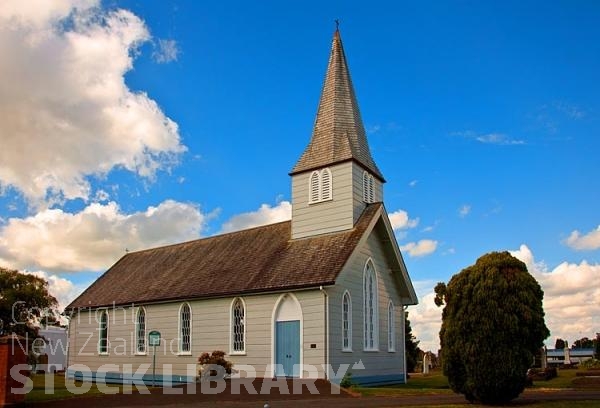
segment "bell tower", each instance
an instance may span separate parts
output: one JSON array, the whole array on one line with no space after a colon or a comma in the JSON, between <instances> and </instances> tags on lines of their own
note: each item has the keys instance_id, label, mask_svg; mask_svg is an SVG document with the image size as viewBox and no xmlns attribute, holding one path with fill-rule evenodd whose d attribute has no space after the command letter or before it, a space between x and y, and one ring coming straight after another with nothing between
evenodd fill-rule
<instances>
[{"instance_id":1,"label":"bell tower","mask_svg":"<svg viewBox=\"0 0 600 408\"><path fill-rule=\"evenodd\" d=\"M300 238L352 229L365 208L370 203L383 201L383 184L385 180L371 155L344 53L339 29L335 30L331 51L323 87L310 142L290 173L292 180L292 239Z\"/></svg>"}]
</instances>

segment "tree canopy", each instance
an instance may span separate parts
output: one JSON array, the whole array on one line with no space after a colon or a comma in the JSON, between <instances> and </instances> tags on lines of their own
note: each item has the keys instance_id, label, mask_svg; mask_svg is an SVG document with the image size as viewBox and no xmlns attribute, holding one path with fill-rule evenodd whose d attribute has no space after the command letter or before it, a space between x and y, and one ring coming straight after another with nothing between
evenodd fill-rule
<instances>
[{"instance_id":1,"label":"tree canopy","mask_svg":"<svg viewBox=\"0 0 600 408\"><path fill-rule=\"evenodd\" d=\"M24 336L37 337L38 323L42 323L47 319L52 319L55 315L55 310L58 305L57 299L48 292L48 281L32 274L21 273L15 270L11 270L0 267L0 334L15 333Z\"/></svg>"},{"instance_id":2,"label":"tree canopy","mask_svg":"<svg viewBox=\"0 0 600 408\"><path fill-rule=\"evenodd\" d=\"M555 342L555 349L564 349L566 346L566 341L561 338L557 338Z\"/></svg>"},{"instance_id":3,"label":"tree canopy","mask_svg":"<svg viewBox=\"0 0 600 408\"><path fill-rule=\"evenodd\" d=\"M526 384L526 372L531 365L535 354L549 335L545 322L542 304L543 292L536 280L528 273L526 265L506 252L492 252L481 257L472 265L453 276L448 284L440 283L436 286L436 305L445 305L442 316L442 325L440 333L441 355L444 373L448 378L451 388L456 392L464 394L469 401L479 401L486 404L505 403L515 398L523 391Z\"/></svg>"}]
</instances>

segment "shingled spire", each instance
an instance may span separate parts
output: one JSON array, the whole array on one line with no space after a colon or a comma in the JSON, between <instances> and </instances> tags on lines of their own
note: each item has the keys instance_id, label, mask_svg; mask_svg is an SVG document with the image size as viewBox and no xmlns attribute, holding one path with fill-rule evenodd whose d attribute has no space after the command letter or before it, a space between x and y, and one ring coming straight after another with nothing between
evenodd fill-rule
<instances>
[{"instance_id":1,"label":"shingled spire","mask_svg":"<svg viewBox=\"0 0 600 408\"><path fill-rule=\"evenodd\" d=\"M354 160L382 181L385 181L371 155L353 87L345 56L339 31L335 30L330 57L310 143L290 173L292 175L346 161Z\"/></svg>"}]
</instances>

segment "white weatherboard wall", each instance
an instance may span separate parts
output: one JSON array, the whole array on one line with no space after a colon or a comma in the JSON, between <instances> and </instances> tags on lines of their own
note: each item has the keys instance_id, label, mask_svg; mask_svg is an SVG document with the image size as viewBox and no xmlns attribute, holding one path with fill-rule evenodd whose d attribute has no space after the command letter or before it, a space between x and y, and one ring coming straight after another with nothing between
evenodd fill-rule
<instances>
[{"instance_id":1,"label":"white weatherboard wall","mask_svg":"<svg viewBox=\"0 0 600 408\"><path fill-rule=\"evenodd\" d=\"M329 297L330 322L329 326L330 336L330 360L333 370L337 372L340 364L350 364L352 374L352 378L374 377L364 380L377 382L386 381L394 382L392 378L404 378L405 373L404 362L404 316L403 309L396 279L392 273L382 245L383 235L383 228L374 228L363 247L359 247L337 279L335 286L327 289ZM363 272L368 259L372 260L376 271L378 284L379 347L377 351L364 351L363 288ZM347 289L350 294L352 307L352 352L342 351L342 296ZM395 306L395 352L388 352L388 305L390 298ZM360 361L364 364L365 369L353 370L351 366Z\"/></svg>"},{"instance_id":2,"label":"white weatherboard wall","mask_svg":"<svg viewBox=\"0 0 600 408\"><path fill-rule=\"evenodd\" d=\"M231 304L234 298L225 298L189 301L192 312L192 328L191 353L184 355L178 355L178 339L179 309L182 302L144 305L146 312L146 333L156 329L161 332L161 346L157 348L157 375L164 375L184 376L188 375L188 363L195 366L198 358L202 353L217 350L226 351L228 359L236 364L253 365L258 377L273 375L266 370L273 357L272 341L274 309L282 294L271 294L246 296L242 297L246 306L246 349L243 355L235 354L230 356L230 316ZM152 347L146 353L141 355L135 354L135 311L137 307L129 307L118 310L109 309L109 354L100 356L97 350L99 334L97 321L93 312L81 312L71 320L70 331L69 365L83 364L95 373L102 364L117 364L121 371L124 364L131 364L134 372L143 364L152 364ZM317 289L293 292L302 309L303 363L318 366L318 377L325 377L323 369L325 350L323 294ZM171 364L171 372L163 370L166 364ZM245 376L246 372L242 371L240 375ZM316 347L310 348L313 343Z\"/></svg>"},{"instance_id":3,"label":"white weatherboard wall","mask_svg":"<svg viewBox=\"0 0 600 408\"><path fill-rule=\"evenodd\" d=\"M363 168L352 160L338 164L329 167L332 177L332 200L309 204L309 178L313 171L292 175L292 239L351 229L362 213L366 205L363 201ZM383 201L382 183L375 177L374 184L374 202Z\"/></svg>"}]
</instances>

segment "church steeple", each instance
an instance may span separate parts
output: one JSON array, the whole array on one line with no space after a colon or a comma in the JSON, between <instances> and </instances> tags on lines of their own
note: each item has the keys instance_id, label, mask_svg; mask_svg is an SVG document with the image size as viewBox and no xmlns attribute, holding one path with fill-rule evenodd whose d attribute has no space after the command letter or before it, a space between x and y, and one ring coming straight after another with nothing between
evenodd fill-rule
<instances>
[{"instance_id":1,"label":"church steeple","mask_svg":"<svg viewBox=\"0 0 600 408\"><path fill-rule=\"evenodd\" d=\"M340 32L335 30L325 79L310 142L290 173L292 180L292 238L295 239L352 229L368 204L382 201L384 178L371 156L343 48Z\"/></svg>"},{"instance_id":2,"label":"church steeple","mask_svg":"<svg viewBox=\"0 0 600 408\"><path fill-rule=\"evenodd\" d=\"M384 178L374 161L371 155L345 56L339 30L336 29L333 38L329 62L310 142L302 155L290 173L292 175L346 161L354 160L383 182Z\"/></svg>"}]
</instances>

